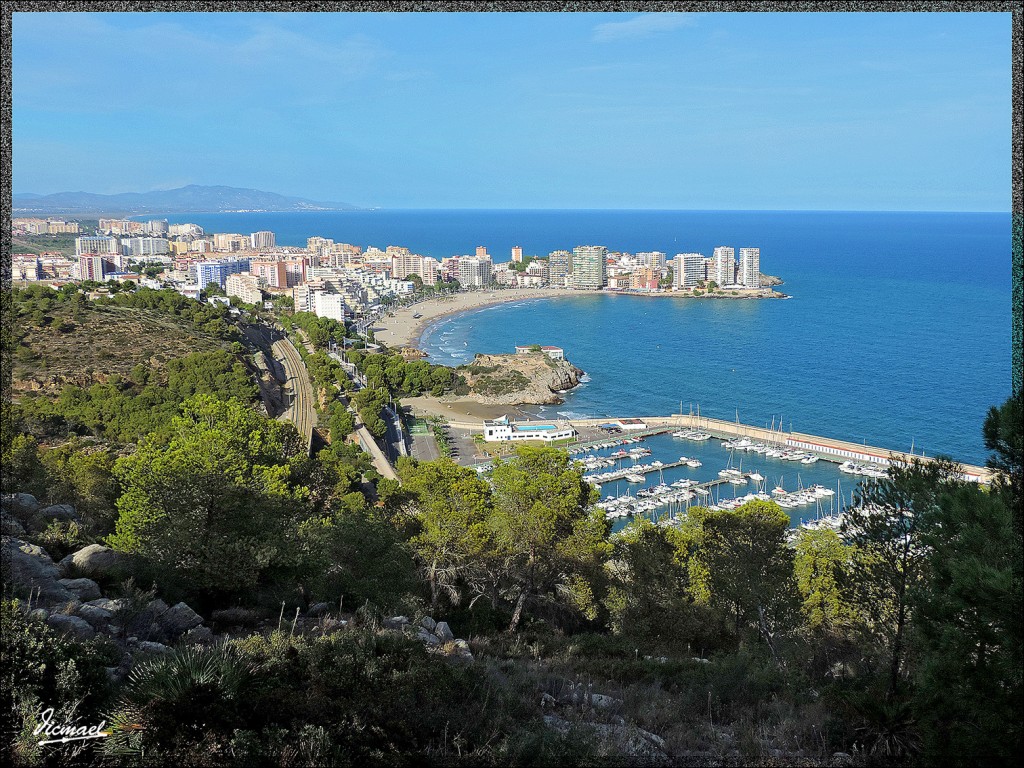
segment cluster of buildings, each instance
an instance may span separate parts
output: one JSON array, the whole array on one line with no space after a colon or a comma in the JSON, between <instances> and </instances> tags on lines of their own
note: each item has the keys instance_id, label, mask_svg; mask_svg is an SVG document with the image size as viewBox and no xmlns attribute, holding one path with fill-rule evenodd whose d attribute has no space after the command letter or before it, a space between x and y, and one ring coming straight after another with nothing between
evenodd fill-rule
<instances>
[{"instance_id":1,"label":"cluster of buildings","mask_svg":"<svg viewBox=\"0 0 1024 768\"><path fill-rule=\"evenodd\" d=\"M13 231L31 234L63 232L76 233L74 260L57 254L22 255L14 256L14 280L132 280L151 287L169 286L197 299L210 284L248 304L256 304L280 294L292 298L296 309L339 320L375 313L390 299L413 293L418 284L456 283L463 288L548 286L587 291L603 290L641 292L690 291L713 284L724 289L760 289L759 248L740 248L738 261L734 247L718 246L710 258L698 253L681 253L670 259L664 252L611 252L605 246L581 245L569 250L552 250L546 257L524 256L522 247L513 247L510 261L496 264L485 246L478 246L474 253L436 259L400 246L366 248L321 237L308 237L305 248L278 246L274 232L210 233L193 223L170 224L165 220L100 219L95 233L80 232L79 223L55 219L13 219Z\"/></svg>"},{"instance_id":2,"label":"cluster of buildings","mask_svg":"<svg viewBox=\"0 0 1024 768\"><path fill-rule=\"evenodd\" d=\"M19 234L36 235L78 233L80 224L76 221L66 221L62 219L50 218L45 219L20 217L12 219L12 234Z\"/></svg>"}]
</instances>

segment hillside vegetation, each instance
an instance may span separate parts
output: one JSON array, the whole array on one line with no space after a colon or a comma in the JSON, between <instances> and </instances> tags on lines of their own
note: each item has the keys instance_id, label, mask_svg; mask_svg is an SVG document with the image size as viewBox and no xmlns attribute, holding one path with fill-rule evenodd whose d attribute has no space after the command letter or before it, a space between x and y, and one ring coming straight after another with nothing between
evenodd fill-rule
<instances>
[{"instance_id":1,"label":"hillside vegetation","mask_svg":"<svg viewBox=\"0 0 1024 768\"><path fill-rule=\"evenodd\" d=\"M691 509L677 528L639 522L614 536L580 467L562 450L520 445L487 476L449 460L398 460L398 480L379 479L351 438L354 416L343 398L354 387L324 345L350 342L349 328L300 314L291 319L318 348L306 356L331 439L315 456L292 427L252 408L254 389L226 350L178 357L157 386L140 366L135 377L2 406L2 486L2 511L4 564L2 748L11 764L373 766L635 765L896 766L1013 765L1022 745L1022 407L1019 395L989 412L983 435L1001 479L989 490L964 481L952 461L897 463L886 478L866 480L839 530L790 530L788 515L773 502L754 501L732 510ZM368 383L350 402L368 424L394 396L459 386L451 370L352 349L347 355ZM225 341L233 334L230 322L197 305L141 293L103 303L186 319ZM43 748L32 734L49 705L62 723L107 723L112 737Z\"/></svg>"},{"instance_id":2,"label":"hillside vegetation","mask_svg":"<svg viewBox=\"0 0 1024 768\"><path fill-rule=\"evenodd\" d=\"M15 346L12 384L15 392L36 391L55 396L66 383L84 387L108 381L112 375L130 379L136 366L146 367L149 377L162 378L170 361L195 352L231 351L235 336L226 321L226 309L202 305L168 291L151 291L144 289L136 293L114 294L113 298L90 301L78 290L55 291L42 285L13 290L11 315Z\"/></svg>"}]
</instances>

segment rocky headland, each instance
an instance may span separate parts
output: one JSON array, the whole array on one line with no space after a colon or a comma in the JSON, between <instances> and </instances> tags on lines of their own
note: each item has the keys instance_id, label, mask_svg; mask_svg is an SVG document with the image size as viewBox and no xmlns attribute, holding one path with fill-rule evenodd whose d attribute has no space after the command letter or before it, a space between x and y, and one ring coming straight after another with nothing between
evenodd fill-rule
<instances>
[{"instance_id":1,"label":"rocky headland","mask_svg":"<svg viewBox=\"0 0 1024 768\"><path fill-rule=\"evenodd\" d=\"M566 360L553 360L546 353L538 351L525 354L490 355L478 354L470 364L457 368L455 372L465 380L465 391L456 394L485 404L496 405L557 404L564 402L559 394L578 386L584 372Z\"/></svg>"}]
</instances>

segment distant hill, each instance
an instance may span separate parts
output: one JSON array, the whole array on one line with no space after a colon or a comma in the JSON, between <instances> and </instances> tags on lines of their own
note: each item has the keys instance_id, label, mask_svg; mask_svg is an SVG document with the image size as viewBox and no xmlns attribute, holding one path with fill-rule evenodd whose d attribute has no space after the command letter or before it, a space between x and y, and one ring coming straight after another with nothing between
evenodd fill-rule
<instances>
[{"instance_id":1,"label":"distant hill","mask_svg":"<svg viewBox=\"0 0 1024 768\"><path fill-rule=\"evenodd\" d=\"M13 195L13 214L108 214L112 215L182 213L212 213L242 211L340 211L361 209L348 203L332 202L319 202L257 190L222 186L190 185L176 189L138 193L130 192L108 195L83 192L64 192L46 195L18 194Z\"/></svg>"}]
</instances>

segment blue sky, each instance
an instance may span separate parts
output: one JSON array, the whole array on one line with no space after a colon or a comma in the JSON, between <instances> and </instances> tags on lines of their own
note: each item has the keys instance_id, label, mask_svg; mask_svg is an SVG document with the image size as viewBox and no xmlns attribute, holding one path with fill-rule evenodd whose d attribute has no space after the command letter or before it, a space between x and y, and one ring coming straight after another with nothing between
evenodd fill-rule
<instances>
[{"instance_id":1,"label":"blue sky","mask_svg":"<svg viewBox=\"0 0 1024 768\"><path fill-rule=\"evenodd\" d=\"M13 189L20 193L145 191L194 184L223 184L385 208L593 208L1009 211L1011 188L1011 14L972 13L868 14L681 13L159 14L15 13L13 27Z\"/></svg>"}]
</instances>

